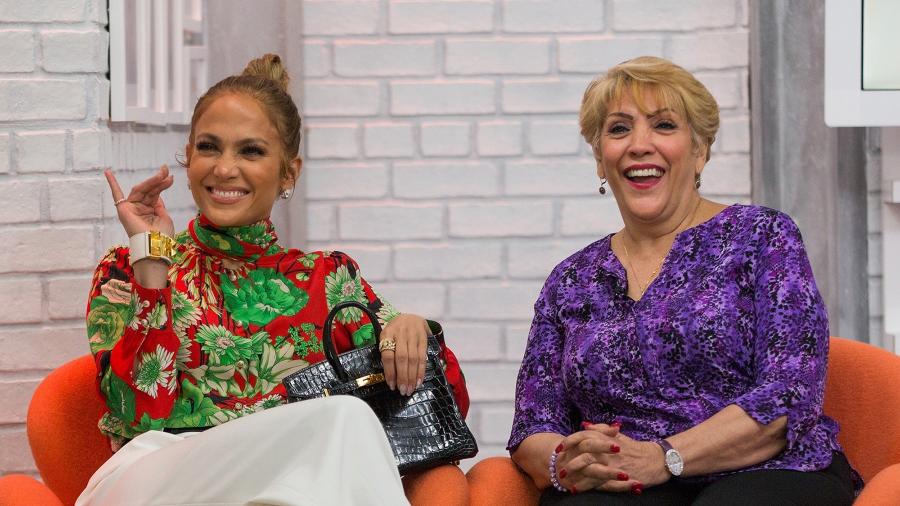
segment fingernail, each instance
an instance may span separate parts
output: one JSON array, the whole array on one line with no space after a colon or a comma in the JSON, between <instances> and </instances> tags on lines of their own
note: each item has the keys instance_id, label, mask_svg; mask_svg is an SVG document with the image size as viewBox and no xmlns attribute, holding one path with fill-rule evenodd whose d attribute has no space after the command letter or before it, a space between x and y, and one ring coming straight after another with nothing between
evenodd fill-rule
<instances>
[{"instance_id":1,"label":"fingernail","mask_svg":"<svg viewBox=\"0 0 900 506\"><path fill-rule=\"evenodd\" d=\"M577 494L578 492L577 488L573 485L571 488L571 492L574 494Z\"/></svg>"},{"instance_id":2,"label":"fingernail","mask_svg":"<svg viewBox=\"0 0 900 506\"><path fill-rule=\"evenodd\" d=\"M583 430L587 430L591 425L594 425L590 422L586 421L582 421L580 425Z\"/></svg>"},{"instance_id":3,"label":"fingernail","mask_svg":"<svg viewBox=\"0 0 900 506\"><path fill-rule=\"evenodd\" d=\"M423 382L422 378L417 381L416 388L417 389L418 389L422 386Z\"/></svg>"},{"instance_id":4,"label":"fingernail","mask_svg":"<svg viewBox=\"0 0 900 506\"><path fill-rule=\"evenodd\" d=\"M610 448L610 451L613 453L618 453L620 452L620 448L618 445L614 444L612 444Z\"/></svg>"},{"instance_id":5,"label":"fingernail","mask_svg":"<svg viewBox=\"0 0 900 506\"><path fill-rule=\"evenodd\" d=\"M555 452L557 454L563 451L564 449L564 445L565 444L561 443L556 447Z\"/></svg>"},{"instance_id":6,"label":"fingernail","mask_svg":"<svg viewBox=\"0 0 900 506\"><path fill-rule=\"evenodd\" d=\"M640 483L635 483L631 485L631 492L636 495L641 495L643 490L643 485Z\"/></svg>"},{"instance_id":7,"label":"fingernail","mask_svg":"<svg viewBox=\"0 0 900 506\"><path fill-rule=\"evenodd\" d=\"M394 390L395 389L395 385L394 382L390 381L387 382L387 383L390 390Z\"/></svg>"},{"instance_id":8,"label":"fingernail","mask_svg":"<svg viewBox=\"0 0 900 506\"><path fill-rule=\"evenodd\" d=\"M614 420L610 425L610 426L619 428L620 426L621 428L621 422L618 420Z\"/></svg>"},{"instance_id":9,"label":"fingernail","mask_svg":"<svg viewBox=\"0 0 900 506\"><path fill-rule=\"evenodd\" d=\"M565 478L567 474L567 471L564 467L563 469L559 471L559 478L561 479Z\"/></svg>"},{"instance_id":10,"label":"fingernail","mask_svg":"<svg viewBox=\"0 0 900 506\"><path fill-rule=\"evenodd\" d=\"M619 472L617 476L617 480L622 481L627 481L629 478L628 474L623 472Z\"/></svg>"}]
</instances>

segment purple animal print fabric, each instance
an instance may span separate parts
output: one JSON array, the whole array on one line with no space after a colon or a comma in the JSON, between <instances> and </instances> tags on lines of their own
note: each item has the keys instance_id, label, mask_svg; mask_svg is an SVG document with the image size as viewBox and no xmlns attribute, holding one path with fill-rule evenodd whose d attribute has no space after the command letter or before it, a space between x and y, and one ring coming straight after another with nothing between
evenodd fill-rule
<instances>
[{"instance_id":1,"label":"purple animal print fabric","mask_svg":"<svg viewBox=\"0 0 900 506\"><path fill-rule=\"evenodd\" d=\"M787 414L787 448L775 457L747 469L821 470L829 465L833 451L842 451L837 440L838 424L822 412L829 337L827 317L797 225L784 213L759 206L731 205L706 222L679 233L657 276L639 302L627 297L626 271L610 247L611 235L593 243L564 260L550 274L534 307L535 313L516 388L515 414L508 449L513 452L526 437L541 431L568 435L578 430L580 422L607 423L620 420L623 434L642 441L656 440L688 430L733 403L763 425Z\"/></svg>"}]
</instances>

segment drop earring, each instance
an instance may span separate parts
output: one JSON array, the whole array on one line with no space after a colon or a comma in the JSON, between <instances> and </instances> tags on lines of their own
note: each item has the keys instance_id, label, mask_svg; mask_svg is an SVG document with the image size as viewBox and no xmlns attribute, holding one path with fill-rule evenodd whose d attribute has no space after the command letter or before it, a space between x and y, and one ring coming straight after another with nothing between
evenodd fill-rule
<instances>
[{"instance_id":1,"label":"drop earring","mask_svg":"<svg viewBox=\"0 0 900 506\"><path fill-rule=\"evenodd\" d=\"M701 187L702 182L701 175L699 174L697 174L695 180L695 188L698 189Z\"/></svg>"},{"instance_id":2,"label":"drop earring","mask_svg":"<svg viewBox=\"0 0 900 506\"><path fill-rule=\"evenodd\" d=\"M598 189L598 190L601 195L605 195L607 191L605 187L607 180L604 176L600 178L601 182L600 185Z\"/></svg>"},{"instance_id":3,"label":"drop earring","mask_svg":"<svg viewBox=\"0 0 900 506\"><path fill-rule=\"evenodd\" d=\"M279 195L281 199L285 200L289 199L292 193L292 189L288 188L283 190L282 190Z\"/></svg>"}]
</instances>

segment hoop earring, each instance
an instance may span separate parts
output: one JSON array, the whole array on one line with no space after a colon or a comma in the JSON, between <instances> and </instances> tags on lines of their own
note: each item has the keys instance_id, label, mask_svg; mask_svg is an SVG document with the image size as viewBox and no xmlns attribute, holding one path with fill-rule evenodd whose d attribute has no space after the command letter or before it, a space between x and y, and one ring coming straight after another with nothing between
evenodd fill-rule
<instances>
[{"instance_id":1,"label":"hoop earring","mask_svg":"<svg viewBox=\"0 0 900 506\"><path fill-rule=\"evenodd\" d=\"M701 175L699 174L697 174L695 180L695 188L698 189L701 187L702 182Z\"/></svg>"},{"instance_id":2,"label":"hoop earring","mask_svg":"<svg viewBox=\"0 0 900 506\"><path fill-rule=\"evenodd\" d=\"M607 191L605 187L606 183L607 183L607 179L603 177L600 178L601 182L600 185L598 189L598 190L601 195L605 195Z\"/></svg>"},{"instance_id":3,"label":"hoop earring","mask_svg":"<svg viewBox=\"0 0 900 506\"><path fill-rule=\"evenodd\" d=\"M280 192L279 197L284 200L286 200L290 198L292 193L292 189L288 188L289 189L285 189Z\"/></svg>"}]
</instances>

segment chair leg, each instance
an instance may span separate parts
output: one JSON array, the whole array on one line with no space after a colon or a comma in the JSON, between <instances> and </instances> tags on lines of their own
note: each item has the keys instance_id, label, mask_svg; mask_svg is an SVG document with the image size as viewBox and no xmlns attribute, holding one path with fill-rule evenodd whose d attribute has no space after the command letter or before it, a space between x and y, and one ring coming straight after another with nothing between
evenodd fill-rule
<instances>
[{"instance_id":1,"label":"chair leg","mask_svg":"<svg viewBox=\"0 0 900 506\"><path fill-rule=\"evenodd\" d=\"M453 465L444 465L419 473L408 475L402 478L406 496L412 506L465 506L469 504L469 492L466 477L458 467Z\"/></svg>"},{"instance_id":2,"label":"chair leg","mask_svg":"<svg viewBox=\"0 0 900 506\"><path fill-rule=\"evenodd\" d=\"M492 457L481 461L471 468L466 475L469 485L471 506L518 506L537 505L540 497L540 491L529 477L523 472L507 457Z\"/></svg>"},{"instance_id":3,"label":"chair leg","mask_svg":"<svg viewBox=\"0 0 900 506\"><path fill-rule=\"evenodd\" d=\"M53 506L62 506L62 503L50 489L42 483L29 476L18 474L12 474L0 477L0 506L28 506L32 505Z\"/></svg>"}]
</instances>

